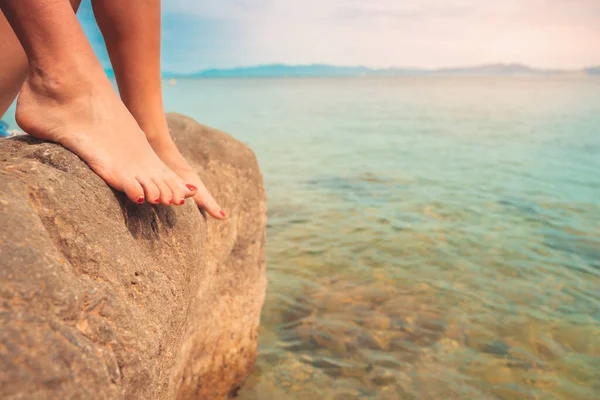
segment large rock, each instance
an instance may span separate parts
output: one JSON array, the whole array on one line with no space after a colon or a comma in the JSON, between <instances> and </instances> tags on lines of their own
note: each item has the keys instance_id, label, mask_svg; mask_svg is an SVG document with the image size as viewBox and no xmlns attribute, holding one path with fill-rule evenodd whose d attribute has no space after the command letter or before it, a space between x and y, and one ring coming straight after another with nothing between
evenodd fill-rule
<instances>
[{"instance_id":1,"label":"large rock","mask_svg":"<svg viewBox=\"0 0 600 400\"><path fill-rule=\"evenodd\" d=\"M266 288L264 251L266 216L266 201L260 172L253 151L233 138L180 115L168 116L174 139L230 217L222 223L205 217L189 199L184 207L137 205L111 189L76 156L60 146L26 137L0 140L0 399L221 399L233 396L248 376L256 358L259 319Z\"/></svg>"}]
</instances>

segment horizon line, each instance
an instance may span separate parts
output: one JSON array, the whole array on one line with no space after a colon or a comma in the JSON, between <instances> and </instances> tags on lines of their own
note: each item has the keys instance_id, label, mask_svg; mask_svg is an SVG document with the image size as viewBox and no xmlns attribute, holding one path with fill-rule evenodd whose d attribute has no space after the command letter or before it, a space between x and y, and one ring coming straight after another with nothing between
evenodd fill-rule
<instances>
[{"instance_id":1,"label":"horizon line","mask_svg":"<svg viewBox=\"0 0 600 400\"><path fill-rule=\"evenodd\" d=\"M432 67L397 66L381 67L377 67L362 65L345 65L321 63L291 64L280 62L255 64L227 67L214 67L184 72L173 70L161 69L161 75L196 75L213 72L228 72L238 70L246 70L257 69L267 67L298 68L317 67L347 69L362 69L368 71L378 72L395 71L434 73L439 72L452 72L473 70L480 69L487 67L508 68L517 68L526 71L545 73L571 73L586 72L600 69L600 63L580 67L568 68L539 67L517 62L503 62L476 64L465 64L453 66ZM114 74L114 70L112 66L104 67L105 72L109 74Z\"/></svg>"},{"instance_id":2,"label":"horizon line","mask_svg":"<svg viewBox=\"0 0 600 400\"><path fill-rule=\"evenodd\" d=\"M472 64L464 64L448 65L437 67L411 66L406 65L402 66L370 66L362 64L336 64L319 62L307 63L297 63L275 62L240 65L229 67L211 67L195 71L219 70L242 68L250 68L266 66L304 67L307 66L322 66L344 68L363 68L375 70L387 70L391 69L412 70L434 71L448 69L459 69L474 68L486 66L513 66L526 67L530 69L541 70L577 71L592 68L600 67L600 60L596 63L582 66L565 68L559 67L548 67L536 66L529 64L518 62L495 62Z\"/></svg>"},{"instance_id":3,"label":"horizon line","mask_svg":"<svg viewBox=\"0 0 600 400\"><path fill-rule=\"evenodd\" d=\"M296 64L298 63L275 62L219 67L209 67L186 72L164 69L163 72L170 72L180 74L194 74L207 71L240 69L266 67L318 67L351 68L360 68L369 69L374 71L399 70L438 71L452 69L466 69L495 66L512 67L524 67L532 70L543 71L581 71L596 68L600 68L600 61L597 63L575 67L564 68L558 67L544 67L518 62L493 62L477 64L463 64L447 65L439 67L429 67L400 65L392 66L370 66L362 64L332 64L320 62ZM113 71L112 66L104 67L106 71Z\"/></svg>"},{"instance_id":4,"label":"horizon line","mask_svg":"<svg viewBox=\"0 0 600 400\"><path fill-rule=\"evenodd\" d=\"M554 67L540 67L518 62L495 62L476 64L461 64L438 67L400 66L371 66L356 64L333 64L317 62L313 63L303 63L299 64L280 62L253 64L224 67L211 67L184 72L175 70L161 69L161 73L166 73L186 75L197 74L210 71L219 71L241 69L248 69L264 67L322 67L345 68L359 68L377 71L395 70L432 72L448 70L473 69L484 67L516 67L525 68L534 71L576 72L592 69L600 68L600 62L583 66L566 68ZM114 71L112 66L103 68L108 71Z\"/></svg>"}]
</instances>

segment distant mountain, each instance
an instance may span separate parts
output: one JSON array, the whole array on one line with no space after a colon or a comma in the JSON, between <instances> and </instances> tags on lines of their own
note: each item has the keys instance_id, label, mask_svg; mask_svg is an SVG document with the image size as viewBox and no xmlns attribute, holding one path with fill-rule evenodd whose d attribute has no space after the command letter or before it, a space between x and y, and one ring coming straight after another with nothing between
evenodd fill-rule
<instances>
[{"instance_id":1,"label":"distant mountain","mask_svg":"<svg viewBox=\"0 0 600 400\"><path fill-rule=\"evenodd\" d=\"M431 73L438 75L456 74L459 75L538 75L561 74L570 73L572 71L537 69L521 64L489 64L485 65L472 67L454 68L444 68L431 71Z\"/></svg>"},{"instance_id":2,"label":"distant mountain","mask_svg":"<svg viewBox=\"0 0 600 400\"><path fill-rule=\"evenodd\" d=\"M585 69L585 72L589 75L600 75L600 66L596 66L598 67L592 67Z\"/></svg>"},{"instance_id":3,"label":"distant mountain","mask_svg":"<svg viewBox=\"0 0 600 400\"><path fill-rule=\"evenodd\" d=\"M380 69L376 69L360 66L335 66L322 64L304 65L295 65L274 64L270 65L265 65L224 69L211 69L189 74L174 74L164 73L165 76L202 78L200 77L348 77L371 76L406 76L431 74L431 71L420 69L398 68Z\"/></svg>"},{"instance_id":4,"label":"distant mountain","mask_svg":"<svg viewBox=\"0 0 600 400\"><path fill-rule=\"evenodd\" d=\"M335 66L322 64L306 65L293 65L277 64L225 69L212 69L186 74L170 72L163 72L163 76L169 78L200 78L233 77L254 77L258 78L275 77L349 77L372 76L529 76L552 75L586 75L595 76L600 75L600 66L577 70L539 69L520 64L506 64L499 63L478 66L434 69L400 68L377 69L360 66ZM110 77L114 77L114 73L110 70L106 70Z\"/></svg>"},{"instance_id":5,"label":"distant mountain","mask_svg":"<svg viewBox=\"0 0 600 400\"><path fill-rule=\"evenodd\" d=\"M282 77L286 76L297 77L338 76L358 76L367 73L371 70L365 67L341 67L326 65L317 65L291 66L278 64L266 65L251 67L244 67L228 69L211 69L192 74L195 77Z\"/></svg>"}]
</instances>

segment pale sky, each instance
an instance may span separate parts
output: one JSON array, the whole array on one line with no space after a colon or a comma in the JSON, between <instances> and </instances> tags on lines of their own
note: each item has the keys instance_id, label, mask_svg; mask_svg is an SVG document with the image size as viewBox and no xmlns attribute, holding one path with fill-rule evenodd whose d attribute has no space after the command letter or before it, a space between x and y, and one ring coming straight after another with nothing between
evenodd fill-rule
<instances>
[{"instance_id":1,"label":"pale sky","mask_svg":"<svg viewBox=\"0 0 600 400\"><path fill-rule=\"evenodd\" d=\"M503 62L513 62L548 68L576 68L600 64L600 0L163 0L163 69L177 72L189 72L205 69L275 63L298 64L324 63L338 65L363 65L375 67L422 67L429 68ZM87 0L80 11L80 18L96 49L100 49L99 33L93 29L93 17ZM106 56L99 51L102 61L107 64Z\"/></svg>"}]
</instances>

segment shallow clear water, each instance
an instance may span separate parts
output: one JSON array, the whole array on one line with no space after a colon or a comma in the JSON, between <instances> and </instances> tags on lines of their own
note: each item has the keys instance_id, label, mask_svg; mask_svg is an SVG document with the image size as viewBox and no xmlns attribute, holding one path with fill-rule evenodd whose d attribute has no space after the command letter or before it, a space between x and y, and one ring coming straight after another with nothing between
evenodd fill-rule
<instances>
[{"instance_id":1,"label":"shallow clear water","mask_svg":"<svg viewBox=\"0 0 600 400\"><path fill-rule=\"evenodd\" d=\"M600 79L582 78L400 78L396 79L259 79L179 80L174 87L165 81L166 109L187 114L208 125L227 131L250 145L257 154L265 177L269 208L268 246L268 295L263 313L259 355L256 371L240 394L240 399L595 399L600 391Z\"/></svg>"},{"instance_id":2,"label":"shallow clear water","mask_svg":"<svg viewBox=\"0 0 600 400\"><path fill-rule=\"evenodd\" d=\"M408 78L404 79L302 79L181 81L166 88L166 106L229 132L253 146L262 168L269 197L268 260L269 289L262 320L258 368L241 394L241 399L594 399L600 392L600 80L531 78Z\"/></svg>"}]
</instances>

